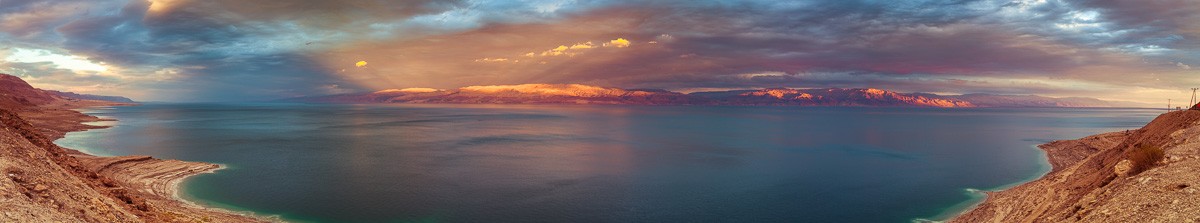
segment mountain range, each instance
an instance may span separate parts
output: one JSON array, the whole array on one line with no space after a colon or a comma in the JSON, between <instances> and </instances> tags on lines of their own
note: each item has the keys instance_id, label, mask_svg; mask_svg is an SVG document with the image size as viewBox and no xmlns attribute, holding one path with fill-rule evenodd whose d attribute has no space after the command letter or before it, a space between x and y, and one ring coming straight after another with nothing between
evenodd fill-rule
<instances>
[{"instance_id":1,"label":"mountain range","mask_svg":"<svg viewBox=\"0 0 1200 223\"><path fill-rule=\"evenodd\" d=\"M1073 97L1059 98L1030 95L1004 95L986 94L942 95L926 93L903 93L871 88L831 88L809 89L775 88L748 90L715 91L684 93L653 89L626 89L575 84L522 84L511 85L472 86L449 90L426 88L391 89L367 93L356 93L286 99L283 101L317 103L437 103L460 104L620 104L643 105L727 105L750 106L840 106L863 107L1150 107L1145 104L1130 102L1108 101L1092 98Z\"/></svg>"},{"instance_id":2,"label":"mountain range","mask_svg":"<svg viewBox=\"0 0 1200 223\"><path fill-rule=\"evenodd\" d=\"M135 102L128 98L116 96L106 96L74 93L50 90L37 89L18 77L6 74L0 74L0 107L10 108L19 107L39 106L54 103L66 103L82 101L103 101L129 103Z\"/></svg>"},{"instance_id":3,"label":"mountain range","mask_svg":"<svg viewBox=\"0 0 1200 223\"><path fill-rule=\"evenodd\" d=\"M373 92L330 95L284 99L291 102L359 104L368 103L432 103L455 104L617 104L640 105L727 105L750 106L842 106L865 107L1153 107L1142 103L1100 100L1095 98L1073 97L1058 98L1033 95L1007 95L985 94L943 95L924 93L906 93L870 88L831 88L809 89L774 88L752 90L738 90L683 93L657 89L627 89L576 84L522 84L509 85L469 86L451 90L426 88L389 89ZM0 105L8 107L17 105L33 106L56 102L88 100L133 103L131 99L118 96L106 96L37 89L15 76L0 73Z\"/></svg>"}]
</instances>

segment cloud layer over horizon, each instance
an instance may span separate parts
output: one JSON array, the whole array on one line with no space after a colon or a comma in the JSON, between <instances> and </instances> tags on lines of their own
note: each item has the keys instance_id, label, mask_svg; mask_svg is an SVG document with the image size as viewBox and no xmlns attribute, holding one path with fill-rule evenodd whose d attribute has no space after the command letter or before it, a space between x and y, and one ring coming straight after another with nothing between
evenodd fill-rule
<instances>
[{"instance_id":1,"label":"cloud layer over horizon","mask_svg":"<svg viewBox=\"0 0 1200 223\"><path fill-rule=\"evenodd\" d=\"M626 88L657 88L680 91L777 87L810 88L841 87L872 87L908 92L1030 94L1054 96L1080 96L1156 103L1167 98L1187 99L1186 88L1200 85L1200 2L1188 0L1137 1L1131 0L1064 0L822 1L715 0L711 1L522 0L502 1L462 0L375 1L143 0L6 0L0 3L0 72L20 75L39 87L99 94L125 95L140 100L189 101L269 100L279 98L415 87L452 88L473 85L540 83L575 83Z\"/></svg>"}]
</instances>

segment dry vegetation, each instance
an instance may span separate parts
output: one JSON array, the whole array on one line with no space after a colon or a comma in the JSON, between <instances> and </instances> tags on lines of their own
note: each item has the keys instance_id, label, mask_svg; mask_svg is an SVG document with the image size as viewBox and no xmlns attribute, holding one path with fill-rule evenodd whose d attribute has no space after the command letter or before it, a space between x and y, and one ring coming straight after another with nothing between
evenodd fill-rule
<instances>
[{"instance_id":1,"label":"dry vegetation","mask_svg":"<svg viewBox=\"0 0 1200 223\"><path fill-rule=\"evenodd\" d=\"M1132 174L1136 174L1148 170L1153 167L1165 157L1165 153L1163 149L1157 146L1145 145L1140 145L1126 154L1133 163Z\"/></svg>"}]
</instances>

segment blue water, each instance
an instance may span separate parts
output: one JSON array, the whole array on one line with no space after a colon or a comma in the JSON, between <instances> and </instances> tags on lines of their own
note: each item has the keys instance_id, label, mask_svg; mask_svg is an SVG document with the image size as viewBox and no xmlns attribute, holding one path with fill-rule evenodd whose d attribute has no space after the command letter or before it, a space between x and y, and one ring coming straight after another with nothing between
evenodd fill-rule
<instances>
[{"instance_id":1,"label":"blue water","mask_svg":"<svg viewBox=\"0 0 1200 223\"><path fill-rule=\"evenodd\" d=\"M1049 169L1043 153L1034 146L1048 141L1141 127L1159 112L1142 109L973 109L645 106L315 105L287 104L149 104L141 106L88 110L89 114L119 119L112 128L71 133L57 144L101 155L147 154L158 157L225 164L230 168L185 181L185 196L204 205L242 210L304 222L904 222L956 212L979 200L968 189L993 189L1036 178Z\"/></svg>"}]
</instances>

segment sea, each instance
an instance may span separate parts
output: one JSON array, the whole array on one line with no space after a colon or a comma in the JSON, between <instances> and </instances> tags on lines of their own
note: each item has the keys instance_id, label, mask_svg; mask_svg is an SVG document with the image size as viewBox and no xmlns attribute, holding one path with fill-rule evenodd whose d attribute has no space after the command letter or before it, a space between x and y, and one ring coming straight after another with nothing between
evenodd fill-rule
<instances>
[{"instance_id":1,"label":"sea","mask_svg":"<svg viewBox=\"0 0 1200 223\"><path fill-rule=\"evenodd\" d=\"M198 204L297 222L906 222L943 220L972 207L984 198L980 191L998 190L1036 179L1050 170L1046 156L1036 144L1140 127L1163 111L1152 109L1104 108L933 108L545 105L330 105L275 103L203 104L149 103L138 106L92 108L82 112L118 121L89 123L112 127L71 133L55 143L96 155L150 155L160 158L217 163L227 168L184 180L181 197Z\"/></svg>"}]
</instances>

